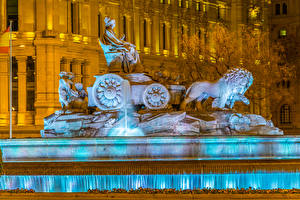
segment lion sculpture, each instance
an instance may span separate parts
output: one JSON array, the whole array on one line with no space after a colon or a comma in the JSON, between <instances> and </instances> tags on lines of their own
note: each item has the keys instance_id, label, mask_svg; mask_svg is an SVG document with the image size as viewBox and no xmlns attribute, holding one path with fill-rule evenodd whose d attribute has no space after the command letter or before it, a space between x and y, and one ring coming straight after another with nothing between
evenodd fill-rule
<instances>
[{"instance_id":1,"label":"lion sculpture","mask_svg":"<svg viewBox=\"0 0 300 200\"><path fill-rule=\"evenodd\" d=\"M231 109L233 108L235 101L241 101L247 105L251 102L244 96L244 94L253 82L253 77L251 73L247 70L243 68L234 68L229 70L223 77L216 82L210 82L206 81L193 83L188 89L184 100L181 104L181 109L185 110L187 104L195 99L200 102L199 109L202 109L201 102L204 101L210 97L215 98L212 104L213 108L225 109L226 106Z\"/></svg>"}]
</instances>

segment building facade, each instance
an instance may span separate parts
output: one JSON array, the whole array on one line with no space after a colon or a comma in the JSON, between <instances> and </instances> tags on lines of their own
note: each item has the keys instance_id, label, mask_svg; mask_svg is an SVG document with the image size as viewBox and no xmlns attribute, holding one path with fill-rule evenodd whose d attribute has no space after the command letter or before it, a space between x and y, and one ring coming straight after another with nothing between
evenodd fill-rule
<instances>
[{"instance_id":1,"label":"building facade","mask_svg":"<svg viewBox=\"0 0 300 200\"><path fill-rule=\"evenodd\" d=\"M58 92L59 71L72 71L75 75L75 82L82 82L84 87L91 86L95 80L94 75L107 71L106 61L98 42L104 31L104 19L106 15L115 19L117 24L115 30L117 34L126 36L125 40L135 45L141 56L142 64L158 69L163 61L166 67L171 70L176 64L176 58L180 56L179 39L184 34L192 35L197 34L200 38L204 38L214 24L219 21L229 24L232 30L238 30L241 24L252 24L269 28L269 19L274 24L277 16L270 18L270 12L273 12L273 1L223 0L96 0L29 0L25 1L15 0L0 0L0 23L2 33L8 27L9 21L13 20L13 60L12 64L13 88L13 129L21 132L27 129L30 134L24 136L36 137L40 136L38 130L43 129L43 118L51 114L60 108ZM0 54L0 128L4 131L9 129L9 56L5 54ZM261 9L260 15L254 19L248 17L254 5L258 5ZM16 134L17 138L25 135Z\"/></svg>"},{"instance_id":2,"label":"building facade","mask_svg":"<svg viewBox=\"0 0 300 200\"><path fill-rule=\"evenodd\" d=\"M281 81L277 83L276 87L274 87L275 90L279 90L282 94L279 99L271 104L272 115L273 115L272 119L275 124L289 134L300 134L300 53L300 1L294 0L272 0L271 6L269 8L270 15L269 19L270 37L272 41L277 41L281 42L288 48L287 55L288 62L296 67L296 76L292 79L286 79Z\"/></svg>"}]
</instances>

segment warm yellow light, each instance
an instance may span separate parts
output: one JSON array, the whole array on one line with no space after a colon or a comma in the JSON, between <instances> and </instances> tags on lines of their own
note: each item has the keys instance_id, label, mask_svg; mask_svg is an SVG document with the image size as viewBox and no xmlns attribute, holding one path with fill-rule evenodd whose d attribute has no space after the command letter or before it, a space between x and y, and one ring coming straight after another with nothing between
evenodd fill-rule
<instances>
[{"instance_id":1,"label":"warm yellow light","mask_svg":"<svg viewBox=\"0 0 300 200\"><path fill-rule=\"evenodd\" d=\"M249 13L250 17L253 18L257 18L257 17L259 13L259 7L253 7L255 8L250 8Z\"/></svg>"},{"instance_id":2,"label":"warm yellow light","mask_svg":"<svg viewBox=\"0 0 300 200\"><path fill-rule=\"evenodd\" d=\"M167 57L168 55L169 57L169 50L163 50L163 55Z\"/></svg>"},{"instance_id":3,"label":"warm yellow light","mask_svg":"<svg viewBox=\"0 0 300 200\"><path fill-rule=\"evenodd\" d=\"M73 35L73 42L80 43L81 39L81 36L79 35Z\"/></svg>"},{"instance_id":4,"label":"warm yellow light","mask_svg":"<svg viewBox=\"0 0 300 200\"><path fill-rule=\"evenodd\" d=\"M60 32L59 37L61 40L62 41L66 40L65 39L65 34L61 33Z\"/></svg>"},{"instance_id":5,"label":"warm yellow light","mask_svg":"<svg viewBox=\"0 0 300 200\"><path fill-rule=\"evenodd\" d=\"M84 44L88 44L88 37L84 36L83 39Z\"/></svg>"},{"instance_id":6,"label":"warm yellow light","mask_svg":"<svg viewBox=\"0 0 300 200\"><path fill-rule=\"evenodd\" d=\"M146 54L150 54L150 48L148 47L144 47L144 53Z\"/></svg>"},{"instance_id":7,"label":"warm yellow light","mask_svg":"<svg viewBox=\"0 0 300 200\"><path fill-rule=\"evenodd\" d=\"M189 8L189 1L186 1L186 8Z\"/></svg>"},{"instance_id":8,"label":"warm yellow light","mask_svg":"<svg viewBox=\"0 0 300 200\"><path fill-rule=\"evenodd\" d=\"M12 38L11 36L12 40L16 40L17 36L16 37L16 32L12 32Z\"/></svg>"},{"instance_id":9,"label":"warm yellow light","mask_svg":"<svg viewBox=\"0 0 300 200\"><path fill-rule=\"evenodd\" d=\"M287 36L287 31L285 29L281 29L280 32L280 36L283 37Z\"/></svg>"},{"instance_id":10,"label":"warm yellow light","mask_svg":"<svg viewBox=\"0 0 300 200\"><path fill-rule=\"evenodd\" d=\"M34 39L35 35L35 32L25 32L24 35L26 38L30 40L30 39Z\"/></svg>"}]
</instances>

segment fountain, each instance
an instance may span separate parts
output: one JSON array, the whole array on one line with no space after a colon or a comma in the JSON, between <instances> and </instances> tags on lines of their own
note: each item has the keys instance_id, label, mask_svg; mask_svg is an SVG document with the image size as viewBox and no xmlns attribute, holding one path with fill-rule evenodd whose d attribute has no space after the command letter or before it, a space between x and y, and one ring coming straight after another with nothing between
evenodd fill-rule
<instances>
[{"instance_id":1,"label":"fountain","mask_svg":"<svg viewBox=\"0 0 300 200\"><path fill-rule=\"evenodd\" d=\"M81 84L73 83L73 74L69 72L60 72L59 95L62 109L44 119L44 130L41 130L42 139L0 140L5 176L0 177L0 189L13 189L19 187L44 192L82 192L95 188L109 190L114 188L135 189L141 187L158 189L169 188L183 189L218 188L248 188L273 189L279 187L283 189L299 188L299 172L294 162L300 159L300 138L284 136L282 131L274 126L272 122L259 115L235 112L232 108L237 100L249 105L249 101L244 95L253 82L252 73L242 68L234 68L225 73L223 77L215 82L195 82L186 90L185 85L161 83L140 70L144 68L141 64L135 46L116 37L113 31L115 21L107 17L105 20L107 29L103 39L100 43L109 67L110 73L96 75L94 84L85 91ZM204 101L209 97L215 98L212 104L214 111L186 112L186 106L192 101ZM217 162L211 168L205 169L213 161ZM278 168L269 167L270 163L278 166ZM255 160L255 166L250 164ZM32 166L36 171L31 172Z\"/></svg>"}]
</instances>

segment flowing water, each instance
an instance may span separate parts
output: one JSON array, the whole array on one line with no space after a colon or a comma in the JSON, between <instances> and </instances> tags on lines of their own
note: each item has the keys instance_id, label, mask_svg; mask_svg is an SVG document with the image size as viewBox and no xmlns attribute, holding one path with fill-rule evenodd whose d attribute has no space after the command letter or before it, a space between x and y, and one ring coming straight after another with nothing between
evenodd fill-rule
<instances>
[{"instance_id":1,"label":"flowing water","mask_svg":"<svg viewBox=\"0 0 300 200\"><path fill-rule=\"evenodd\" d=\"M270 173L262 171L261 172L245 173L210 174L183 174L163 175L159 174L153 175L54 175L32 176L7 176L5 175L0 177L0 189L14 189L18 188L33 189L37 192L86 192L90 189L110 190L122 188L127 190L134 189L143 188L162 189L166 188L183 189L191 189L214 188L218 189L235 188L247 188L251 187L255 189L274 189L278 188L285 189L300 188L300 172L274 172Z\"/></svg>"}]
</instances>

